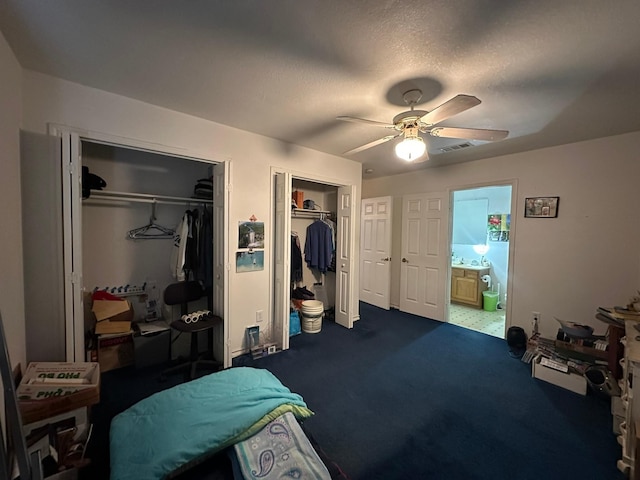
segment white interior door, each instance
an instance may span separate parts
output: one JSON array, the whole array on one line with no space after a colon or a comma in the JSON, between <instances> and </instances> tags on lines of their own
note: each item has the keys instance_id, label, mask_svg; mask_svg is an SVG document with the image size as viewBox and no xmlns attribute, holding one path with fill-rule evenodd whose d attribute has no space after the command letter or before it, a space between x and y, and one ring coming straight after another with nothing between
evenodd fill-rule
<instances>
[{"instance_id":1,"label":"white interior door","mask_svg":"<svg viewBox=\"0 0 640 480\"><path fill-rule=\"evenodd\" d=\"M228 229L227 197L229 193L230 177L230 169L226 162L222 162L213 166L213 232L214 236L213 257L213 313L223 318L223 323L214 333L214 355L216 359L223 359L224 368L231 367L230 336L228 298L225 287L228 282L228 262L226 241Z\"/></svg>"},{"instance_id":2,"label":"white interior door","mask_svg":"<svg viewBox=\"0 0 640 480\"><path fill-rule=\"evenodd\" d=\"M291 214L291 173L275 173L275 182L274 261L274 279L272 296L274 300L273 337L276 342L281 344L283 350L289 348L289 318L290 286Z\"/></svg>"},{"instance_id":3,"label":"white interior door","mask_svg":"<svg viewBox=\"0 0 640 480\"><path fill-rule=\"evenodd\" d=\"M390 282L392 215L392 196L362 199L361 210L360 258L360 300L387 310L390 308Z\"/></svg>"},{"instance_id":4,"label":"white interior door","mask_svg":"<svg viewBox=\"0 0 640 480\"><path fill-rule=\"evenodd\" d=\"M355 221L353 208L354 186L346 186L338 188L337 217L336 275L335 322L347 328L353 328L352 303L352 293L355 293L352 274L355 270L354 259L354 241L353 243Z\"/></svg>"},{"instance_id":5,"label":"white interior door","mask_svg":"<svg viewBox=\"0 0 640 480\"><path fill-rule=\"evenodd\" d=\"M445 310L446 288L448 284L448 209L449 202L448 196L442 193L423 193L403 196L402 215L402 245L400 299L400 310L439 321L445 321Z\"/></svg>"}]
</instances>

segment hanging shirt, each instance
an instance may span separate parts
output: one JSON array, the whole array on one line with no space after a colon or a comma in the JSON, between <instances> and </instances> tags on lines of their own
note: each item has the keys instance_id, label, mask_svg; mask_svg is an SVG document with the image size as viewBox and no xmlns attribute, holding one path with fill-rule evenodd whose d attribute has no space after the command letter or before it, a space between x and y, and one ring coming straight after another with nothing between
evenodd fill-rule
<instances>
[{"instance_id":1,"label":"hanging shirt","mask_svg":"<svg viewBox=\"0 0 640 480\"><path fill-rule=\"evenodd\" d=\"M303 266L302 255L299 238L297 235L291 234L291 282L301 282L303 279Z\"/></svg>"},{"instance_id":2,"label":"hanging shirt","mask_svg":"<svg viewBox=\"0 0 640 480\"><path fill-rule=\"evenodd\" d=\"M187 241L189 233L189 228L190 218L188 212L185 212L174 236L173 248L172 248L170 265L172 277L179 281L185 281L186 278L184 269L186 258L186 253Z\"/></svg>"},{"instance_id":3,"label":"hanging shirt","mask_svg":"<svg viewBox=\"0 0 640 480\"><path fill-rule=\"evenodd\" d=\"M305 254L305 260L309 268L316 269L323 273L327 271L331 263L333 254L333 246L331 228L324 222L318 220L307 226L307 231L304 254Z\"/></svg>"}]
</instances>

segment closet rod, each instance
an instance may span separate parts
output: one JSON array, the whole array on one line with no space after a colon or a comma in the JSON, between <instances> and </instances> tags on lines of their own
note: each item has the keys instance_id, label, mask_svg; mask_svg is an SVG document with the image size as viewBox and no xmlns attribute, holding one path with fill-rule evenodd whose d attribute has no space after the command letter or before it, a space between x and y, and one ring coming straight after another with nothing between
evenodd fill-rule
<instances>
[{"instance_id":1,"label":"closet rod","mask_svg":"<svg viewBox=\"0 0 640 480\"><path fill-rule=\"evenodd\" d=\"M92 191L88 200L94 199L99 200L120 200L136 202L165 204L184 205L192 204L196 203L201 204L213 204L213 200L209 199L171 196L124 192L108 191L104 191Z\"/></svg>"},{"instance_id":2,"label":"closet rod","mask_svg":"<svg viewBox=\"0 0 640 480\"><path fill-rule=\"evenodd\" d=\"M331 217L335 214L333 212L322 210L315 210L292 208L292 217L301 218L318 218Z\"/></svg>"}]
</instances>

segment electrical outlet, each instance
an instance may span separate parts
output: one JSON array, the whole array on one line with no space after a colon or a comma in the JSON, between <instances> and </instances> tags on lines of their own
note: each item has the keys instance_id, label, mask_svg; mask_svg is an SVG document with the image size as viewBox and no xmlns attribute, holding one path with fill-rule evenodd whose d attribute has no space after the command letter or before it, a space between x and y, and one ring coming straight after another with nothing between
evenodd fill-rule
<instances>
[{"instance_id":1,"label":"electrical outlet","mask_svg":"<svg viewBox=\"0 0 640 480\"><path fill-rule=\"evenodd\" d=\"M260 310L256 311L256 322L262 322L263 320L263 310Z\"/></svg>"},{"instance_id":2,"label":"electrical outlet","mask_svg":"<svg viewBox=\"0 0 640 480\"><path fill-rule=\"evenodd\" d=\"M534 334L538 334L539 332L539 322L541 315L539 312L532 312L532 333Z\"/></svg>"}]
</instances>

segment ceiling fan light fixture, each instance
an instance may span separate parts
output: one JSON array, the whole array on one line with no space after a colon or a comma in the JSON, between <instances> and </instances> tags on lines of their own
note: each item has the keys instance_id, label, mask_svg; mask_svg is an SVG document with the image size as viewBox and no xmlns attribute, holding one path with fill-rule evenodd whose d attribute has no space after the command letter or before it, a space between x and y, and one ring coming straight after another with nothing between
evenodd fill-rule
<instances>
[{"instance_id":1,"label":"ceiling fan light fixture","mask_svg":"<svg viewBox=\"0 0 640 480\"><path fill-rule=\"evenodd\" d=\"M411 162L421 157L426 152L426 145L421 136L406 138L395 145L395 152L398 157L408 162Z\"/></svg>"}]
</instances>

